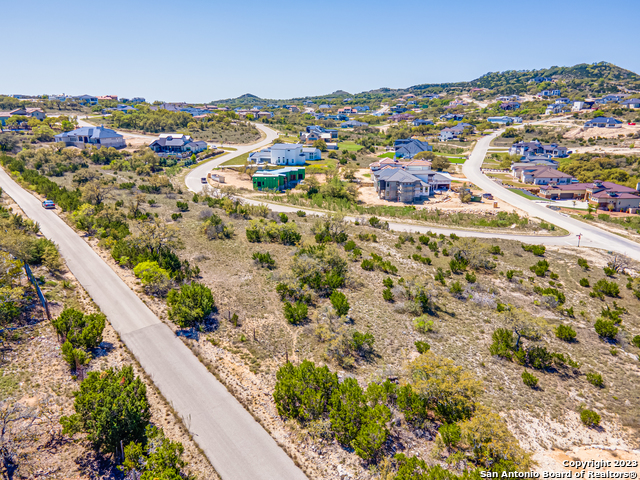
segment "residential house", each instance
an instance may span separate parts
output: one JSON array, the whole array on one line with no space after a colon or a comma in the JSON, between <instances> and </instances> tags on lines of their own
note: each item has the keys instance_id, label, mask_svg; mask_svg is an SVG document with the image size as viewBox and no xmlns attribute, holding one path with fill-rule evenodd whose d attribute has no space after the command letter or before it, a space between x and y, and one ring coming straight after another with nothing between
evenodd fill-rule
<instances>
[{"instance_id":1,"label":"residential house","mask_svg":"<svg viewBox=\"0 0 640 480\"><path fill-rule=\"evenodd\" d=\"M634 98L632 99L628 99L621 102L621 106L623 106L629 109L640 109L640 99L638 98Z\"/></svg>"},{"instance_id":2,"label":"residential house","mask_svg":"<svg viewBox=\"0 0 640 480\"><path fill-rule=\"evenodd\" d=\"M289 112L294 113L299 113L300 111L300 110L297 106L293 105L292 105L288 107Z\"/></svg>"},{"instance_id":3,"label":"residential house","mask_svg":"<svg viewBox=\"0 0 640 480\"><path fill-rule=\"evenodd\" d=\"M531 167L524 168L521 170L516 170L519 174L519 178L522 183L528 183L536 185L546 185L552 183L560 185L565 184L569 184L575 177L550 167L542 166L541 167L535 166Z\"/></svg>"},{"instance_id":4,"label":"residential house","mask_svg":"<svg viewBox=\"0 0 640 480\"><path fill-rule=\"evenodd\" d=\"M74 98L72 99L81 104L90 105L96 105L98 102L98 98L94 96L88 95L79 95L81 96L72 97Z\"/></svg>"},{"instance_id":5,"label":"residential house","mask_svg":"<svg viewBox=\"0 0 640 480\"><path fill-rule=\"evenodd\" d=\"M396 122L405 121L410 121L416 118L412 115L405 113L401 113L403 114L396 114L389 116L389 120Z\"/></svg>"},{"instance_id":6,"label":"residential house","mask_svg":"<svg viewBox=\"0 0 640 480\"><path fill-rule=\"evenodd\" d=\"M266 111L259 111L256 115L255 117L259 119L263 119L267 118L269 119L273 118L274 114L272 112Z\"/></svg>"},{"instance_id":7,"label":"residential house","mask_svg":"<svg viewBox=\"0 0 640 480\"><path fill-rule=\"evenodd\" d=\"M623 94L609 94L597 99L595 99L595 102L599 104L618 103L628 96L629 95Z\"/></svg>"},{"instance_id":8,"label":"residential house","mask_svg":"<svg viewBox=\"0 0 640 480\"><path fill-rule=\"evenodd\" d=\"M456 139L463 134L465 129L469 129L470 128L473 132L473 125L466 123L460 123L452 127L444 128L440 133L438 137L440 141L447 141L451 140Z\"/></svg>"},{"instance_id":9,"label":"residential house","mask_svg":"<svg viewBox=\"0 0 640 480\"><path fill-rule=\"evenodd\" d=\"M416 126L430 125L434 125L434 122L431 120L419 119L415 119L414 121L413 119L412 125L418 127Z\"/></svg>"},{"instance_id":10,"label":"residential house","mask_svg":"<svg viewBox=\"0 0 640 480\"><path fill-rule=\"evenodd\" d=\"M114 131L103 126L97 127L82 127L68 132L64 132L55 136L55 141L65 143L66 146L73 146L79 148L83 148L88 145L100 148L104 147L106 148L113 147L118 149L126 147L126 143L122 135Z\"/></svg>"},{"instance_id":11,"label":"residential house","mask_svg":"<svg viewBox=\"0 0 640 480\"><path fill-rule=\"evenodd\" d=\"M433 151L433 147L426 142L421 141L416 139L399 139L394 143L395 153L395 158L407 158L411 159L417 154L421 152L428 151Z\"/></svg>"},{"instance_id":12,"label":"residential house","mask_svg":"<svg viewBox=\"0 0 640 480\"><path fill-rule=\"evenodd\" d=\"M145 98L141 97L134 97L129 101L132 103L136 104L140 103L144 103L145 102Z\"/></svg>"},{"instance_id":13,"label":"residential house","mask_svg":"<svg viewBox=\"0 0 640 480\"><path fill-rule=\"evenodd\" d=\"M568 199L585 200L589 200L592 194L597 194L601 192L606 192L618 194L630 194L637 195L638 191L630 187L624 186L611 182L596 181L592 183L572 183L565 185L551 185L541 186L540 193L542 197L554 200L564 200Z\"/></svg>"},{"instance_id":14,"label":"residential house","mask_svg":"<svg viewBox=\"0 0 640 480\"><path fill-rule=\"evenodd\" d=\"M521 170L525 168L531 168L532 165L543 167L547 167L555 169L559 168L558 167L558 162L550 159L542 158L537 158L529 161L525 161L517 162L513 163L510 168L512 176L515 178L519 178L519 174L514 172L517 170Z\"/></svg>"},{"instance_id":15,"label":"residential house","mask_svg":"<svg viewBox=\"0 0 640 480\"><path fill-rule=\"evenodd\" d=\"M448 113L440 116L440 120L449 121L451 120L456 121L460 121L464 118L464 114Z\"/></svg>"},{"instance_id":16,"label":"residential house","mask_svg":"<svg viewBox=\"0 0 640 480\"><path fill-rule=\"evenodd\" d=\"M353 107L353 108L356 112L361 113L367 112L371 109L370 108L369 106L355 106L357 107Z\"/></svg>"},{"instance_id":17,"label":"residential house","mask_svg":"<svg viewBox=\"0 0 640 480\"><path fill-rule=\"evenodd\" d=\"M331 108L331 106L327 104L323 104L318 107L319 110L330 110Z\"/></svg>"},{"instance_id":18,"label":"residential house","mask_svg":"<svg viewBox=\"0 0 640 480\"><path fill-rule=\"evenodd\" d=\"M350 121L346 121L341 124L341 128L350 128L363 127L368 126L368 123L352 120L348 120Z\"/></svg>"},{"instance_id":19,"label":"residential house","mask_svg":"<svg viewBox=\"0 0 640 480\"><path fill-rule=\"evenodd\" d=\"M7 119L13 116L22 116L30 118L34 118L41 121L46 118L46 114L42 109L37 107L31 108L19 108L12 110L8 112L0 112L0 117L6 119ZM5 124L3 120L2 122L3 126Z\"/></svg>"},{"instance_id":20,"label":"residential house","mask_svg":"<svg viewBox=\"0 0 640 480\"><path fill-rule=\"evenodd\" d=\"M503 95L505 96L500 96L495 100L505 102L517 101L521 98L517 95Z\"/></svg>"},{"instance_id":21,"label":"residential house","mask_svg":"<svg viewBox=\"0 0 640 480\"><path fill-rule=\"evenodd\" d=\"M118 101L118 96L116 95L106 95L102 96L98 96L97 98L98 100L111 101Z\"/></svg>"},{"instance_id":22,"label":"residential house","mask_svg":"<svg viewBox=\"0 0 640 480\"><path fill-rule=\"evenodd\" d=\"M519 109L521 105L519 102L512 101L508 101L501 104L500 107L501 109L506 111L511 110L511 111Z\"/></svg>"},{"instance_id":23,"label":"residential house","mask_svg":"<svg viewBox=\"0 0 640 480\"><path fill-rule=\"evenodd\" d=\"M572 108L568 105L556 103L547 106L545 111L545 115L557 114L565 112L569 112Z\"/></svg>"},{"instance_id":24,"label":"residential house","mask_svg":"<svg viewBox=\"0 0 640 480\"><path fill-rule=\"evenodd\" d=\"M531 82L540 83L547 82L551 82L554 80L550 77L542 77L538 76L540 77L535 77L529 81Z\"/></svg>"},{"instance_id":25,"label":"residential house","mask_svg":"<svg viewBox=\"0 0 640 480\"><path fill-rule=\"evenodd\" d=\"M488 122L493 123L499 124L510 125L516 123L522 123L522 119L523 118L519 117L499 116L497 117L488 117L487 120Z\"/></svg>"},{"instance_id":26,"label":"residential house","mask_svg":"<svg viewBox=\"0 0 640 480\"><path fill-rule=\"evenodd\" d=\"M573 101L573 106L571 110L574 112L582 111L583 110L592 109L595 103L594 101Z\"/></svg>"},{"instance_id":27,"label":"residential house","mask_svg":"<svg viewBox=\"0 0 640 480\"><path fill-rule=\"evenodd\" d=\"M321 159L321 153L319 149L311 147L306 147L301 144L274 144L273 146L258 152L251 153L249 156L249 161L256 164L267 163L275 165L303 165L310 160L317 160Z\"/></svg>"},{"instance_id":28,"label":"residential house","mask_svg":"<svg viewBox=\"0 0 640 480\"><path fill-rule=\"evenodd\" d=\"M287 167L275 170L262 170L253 174L252 178L254 190L276 190L280 191L286 189L293 188L305 178L305 168Z\"/></svg>"},{"instance_id":29,"label":"residential house","mask_svg":"<svg viewBox=\"0 0 640 480\"><path fill-rule=\"evenodd\" d=\"M550 90L544 90L539 93L538 96L544 97L555 96L560 96L561 94L561 90L557 89L554 89Z\"/></svg>"},{"instance_id":30,"label":"residential house","mask_svg":"<svg viewBox=\"0 0 640 480\"><path fill-rule=\"evenodd\" d=\"M584 127L585 129L597 127L595 128L620 128L622 124L621 121L611 117L596 117L598 118L591 119L585 122Z\"/></svg>"},{"instance_id":31,"label":"residential house","mask_svg":"<svg viewBox=\"0 0 640 480\"><path fill-rule=\"evenodd\" d=\"M161 134L158 139L155 140L148 146L160 156L174 156L185 157L203 151L207 149L207 143L203 141L194 141L191 136L177 133L169 134Z\"/></svg>"},{"instance_id":32,"label":"residential house","mask_svg":"<svg viewBox=\"0 0 640 480\"><path fill-rule=\"evenodd\" d=\"M554 143L547 145L542 144L540 141L535 140L530 142L519 142L515 143L510 147L509 152L510 155L520 155L524 156L530 154L538 155L549 158L564 158L568 156L568 150L566 147L562 147Z\"/></svg>"},{"instance_id":33,"label":"residential house","mask_svg":"<svg viewBox=\"0 0 640 480\"><path fill-rule=\"evenodd\" d=\"M395 201L405 203L413 203L429 196L429 185L418 177L400 168L385 168L374 173L374 185L379 198L390 201Z\"/></svg>"}]
</instances>

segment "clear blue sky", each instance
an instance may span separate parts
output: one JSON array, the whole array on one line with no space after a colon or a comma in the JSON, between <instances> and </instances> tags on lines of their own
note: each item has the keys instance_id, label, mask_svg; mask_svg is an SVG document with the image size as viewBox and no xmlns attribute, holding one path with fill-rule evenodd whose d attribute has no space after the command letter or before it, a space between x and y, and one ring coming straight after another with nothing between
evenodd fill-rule
<instances>
[{"instance_id":1,"label":"clear blue sky","mask_svg":"<svg viewBox=\"0 0 640 480\"><path fill-rule=\"evenodd\" d=\"M399 88L424 83L471 80L487 72L514 69L528 69L607 61L640 73L637 31L630 20L640 15L639 0L618 0L615 5L593 0L539 0L533 3L514 0L468 0L448 1L416 0L269 1L239 0L225 2L210 0L117 0L92 2L32 0L2 2L4 44L0 58L3 68L0 77L0 92L30 94L51 93L138 96L151 100L203 102L250 93L266 98L287 98L330 93L341 88L352 93L383 87Z\"/></svg>"}]
</instances>

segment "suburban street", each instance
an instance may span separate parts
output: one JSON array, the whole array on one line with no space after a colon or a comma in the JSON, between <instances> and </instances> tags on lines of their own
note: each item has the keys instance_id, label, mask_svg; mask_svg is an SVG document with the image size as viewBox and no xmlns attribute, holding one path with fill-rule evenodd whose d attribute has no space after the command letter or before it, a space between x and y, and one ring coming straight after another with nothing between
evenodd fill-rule
<instances>
[{"instance_id":1,"label":"suburban street","mask_svg":"<svg viewBox=\"0 0 640 480\"><path fill-rule=\"evenodd\" d=\"M82 238L52 211L43 209L38 199L18 185L4 170L0 168L0 186L23 210L30 218L39 223L42 234L56 243L69 268L98 306L168 402L185 421L186 426L213 466L223 479L284 479L299 480L307 478L275 441L175 335L170 328L160 321L153 313Z\"/></svg>"},{"instance_id":2,"label":"suburban street","mask_svg":"<svg viewBox=\"0 0 640 480\"><path fill-rule=\"evenodd\" d=\"M582 234L581 246L597 248L624 254L640 262L640 245L632 241L570 217L566 215L552 210L518 195L499 185L482 173L480 169L488 150L490 143L501 132L497 132L479 140L469 158L463 165L462 170L467 179L483 190L508 203L527 212L533 216L554 224L570 232L569 238L565 237L565 242L575 246L577 243L576 235Z\"/></svg>"},{"instance_id":3,"label":"suburban street","mask_svg":"<svg viewBox=\"0 0 640 480\"><path fill-rule=\"evenodd\" d=\"M568 231L569 235L557 236L498 234L480 230L476 231L415 225L401 222L389 222L390 229L396 231L422 233L429 231L448 235L452 233L461 236L471 236L481 238L499 238L555 246L577 246L578 242L576 235L581 234L580 246L595 248L622 253L640 262L640 246L634 242L549 209L543 205L535 203L510 191L494 182L484 175L480 169L489 148L490 142L502 132L500 131L480 139L462 169L467 179L479 187L513 206L525 211L531 215L552 223ZM267 138L259 143L245 147L222 158L205 163L189 172L185 180L188 190L198 193L202 190L201 178L206 176L209 171L224 161L265 145L277 137L277 133L268 127L256 124L256 127L265 132ZM325 214L318 211L264 202L243 198L245 202L253 204L267 204L271 210L278 212L294 213L300 209L310 214ZM355 217L346 216L347 221L355 221Z\"/></svg>"}]
</instances>

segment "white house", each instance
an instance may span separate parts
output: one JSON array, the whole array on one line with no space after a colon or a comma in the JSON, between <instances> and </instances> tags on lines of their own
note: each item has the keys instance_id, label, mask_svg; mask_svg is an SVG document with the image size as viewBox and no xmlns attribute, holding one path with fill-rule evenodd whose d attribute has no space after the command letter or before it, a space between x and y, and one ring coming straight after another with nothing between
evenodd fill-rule
<instances>
[{"instance_id":1,"label":"white house","mask_svg":"<svg viewBox=\"0 0 640 480\"><path fill-rule=\"evenodd\" d=\"M268 148L259 152L255 152L249 155L249 161L256 163L270 163L276 165L282 165L301 166L310 160L318 160L322 157L319 149L311 147L306 147L301 144L276 144Z\"/></svg>"},{"instance_id":2,"label":"white house","mask_svg":"<svg viewBox=\"0 0 640 480\"><path fill-rule=\"evenodd\" d=\"M598 117L593 119L592 119L585 122L584 127L585 129L594 127L601 128L621 128L622 122L612 117Z\"/></svg>"}]
</instances>

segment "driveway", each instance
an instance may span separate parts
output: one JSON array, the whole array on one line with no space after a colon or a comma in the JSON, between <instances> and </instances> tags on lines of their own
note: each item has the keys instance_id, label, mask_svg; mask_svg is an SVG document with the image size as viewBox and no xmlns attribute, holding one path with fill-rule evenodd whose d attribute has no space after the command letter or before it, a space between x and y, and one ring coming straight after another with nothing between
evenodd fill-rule
<instances>
[{"instance_id":1,"label":"driveway","mask_svg":"<svg viewBox=\"0 0 640 480\"><path fill-rule=\"evenodd\" d=\"M96 303L167 401L185 421L186 426L213 466L223 479L243 480L250 479L270 480L277 479L303 480L307 478L275 441L175 335L170 328L159 320L152 312L80 236L52 211L43 209L38 199L18 185L4 170L0 168L0 186L22 209L30 218L39 223L42 233L57 244L68 267Z\"/></svg>"}]
</instances>

